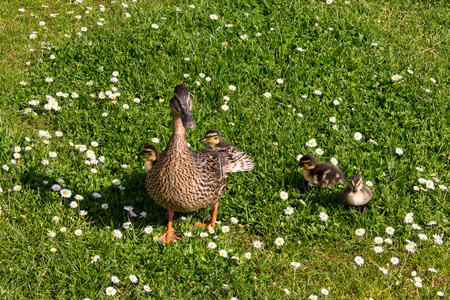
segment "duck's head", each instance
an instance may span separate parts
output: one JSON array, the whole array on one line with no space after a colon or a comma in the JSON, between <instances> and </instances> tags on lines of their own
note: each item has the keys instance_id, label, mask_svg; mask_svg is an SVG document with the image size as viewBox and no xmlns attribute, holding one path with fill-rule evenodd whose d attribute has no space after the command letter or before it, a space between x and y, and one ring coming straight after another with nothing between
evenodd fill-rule
<instances>
[{"instance_id":1,"label":"duck's head","mask_svg":"<svg viewBox=\"0 0 450 300\"><path fill-rule=\"evenodd\" d=\"M314 169L316 165L316 159L311 155L305 155L303 156L302 156L297 166L295 167L297 168Z\"/></svg>"},{"instance_id":2,"label":"duck's head","mask_svg":"<svg viewBox=\"0 0 450 300\"><path fill-rule=\"evenodd\" d=\"M174 96L170 102L170 106L173 116L181 118L182 123L185 129L193 129L196 125L192 115L193 101L191 96L187 88L183 84L175 86Z\"/></svg>"},{"instance_id":3,"label":"duck's head","mask_svg":"<svg viewBox=\"0 0 450 300\"><path fill-rule=\"evenodd\" d=\"M351 178L350 186L351 185L353 193L357 193L363 186L363 181L361 176L360 175L356 175Z\"/></svg>"},{"instance_id":4,"label":"duck's head","mask_svg":"<svg viewBox=\"0 0 450 300\"><path fill-rule=\"evenodd\" d=\"M147 160L152 161L152 162L156 161L159 155L159 153L156 147L152 145L146 145L145 147L144 145L142 152L141 152L136 155L140 156L141 155L147 158Z\"/></svg>"},{"instance_id":5,"label":"duck's head","mask_svg":"<svg viewBox=\"0 0 450 300\"><path fill-rule=\"evenodd\" d=\"M219 130L215 129L210 129L206 131L205 136L201 139L198 141L203 142L207 142L213 147L220 143L220 138L221 134Z\"/></svg>"}]
</instances>

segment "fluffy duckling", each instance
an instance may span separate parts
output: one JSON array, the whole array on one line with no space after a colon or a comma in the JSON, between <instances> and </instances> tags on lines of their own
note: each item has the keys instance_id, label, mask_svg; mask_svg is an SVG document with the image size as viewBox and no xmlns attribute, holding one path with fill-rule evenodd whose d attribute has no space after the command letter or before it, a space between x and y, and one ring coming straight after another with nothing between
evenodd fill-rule
<instances>
[{"instance_id":1,"label":"fluffy duckling","mask_svg":"<svg viewBox=\"0 0 450 300\"><path fill-rule=\"evenodd\" d=\"M311 155L304 155L300 160L296 168L303 167L302 173L305 179L312 184L315 185L333 190L336 184L345 182L345 177L341 170L334 166L326 163L321 163L317 164L315 158Z\"/></svg>"},{"instance_id":2,"label":"fluffy duckling","mask_svg":"<svg viewBox=\"0 0 450 300\"><path fill-rule=\"evenodd\" d=\"M158 158L159 154L159 153L156 147L152 145L149 144L149 145L144 146L142 152L137 154L138 156L142 155L147 158L147 159L144 164L144 169L147 174L151 169L152 167L156 162Z\"/></svg>"},{"instance_id":3,"label":"fluffy duckling","mask_svg":"<svg viewBox=\"0 0 450 300\"><path fill-rule=\"evenodd\" d=\"M362 177L360 175L356 175L351 178L351 181L348 186L344 190L341 198L343 202L349 205L354 206L362 206L369 202L373 195L371 191L368 187L364 185Z\"/></svg>"},{"instance_id":4,"label":"fluffy duckling","mask_svg":"<svg viewBox=\"0 0 450 300\"><path fill-rule=\"evenodd\" d=\"M231 146L234 147L231 143L221 140L221 134L219 130L215 129L208 129L205 134L203 138L198 141L202 142L206 142L205 145L206 149L226 148Z\"/></svg>"}]
</instances>

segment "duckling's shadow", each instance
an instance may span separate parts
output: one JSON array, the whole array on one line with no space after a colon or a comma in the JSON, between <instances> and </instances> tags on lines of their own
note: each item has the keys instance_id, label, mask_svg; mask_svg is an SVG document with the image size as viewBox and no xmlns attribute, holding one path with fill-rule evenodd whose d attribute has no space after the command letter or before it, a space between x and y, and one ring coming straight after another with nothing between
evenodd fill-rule
<instances>
[{"instance_id":1,"label":"duckling's shadow","mask_svg":"<svg viewBox=\"0 0 450 300\"><path fill-rule=\"evenodd\" d=\"M298 180L294 181L292 186L300 191L302 195L306 195L309 203L316 203L325 207L329 206L333 206L335 208L342 208L344 205L340 199L342 194L342 192L345 187L344 185L337 185L333 190L322 188L315 186L310 186L306 180L302 176L298 176Z\"/></svg>"}]
</instances>

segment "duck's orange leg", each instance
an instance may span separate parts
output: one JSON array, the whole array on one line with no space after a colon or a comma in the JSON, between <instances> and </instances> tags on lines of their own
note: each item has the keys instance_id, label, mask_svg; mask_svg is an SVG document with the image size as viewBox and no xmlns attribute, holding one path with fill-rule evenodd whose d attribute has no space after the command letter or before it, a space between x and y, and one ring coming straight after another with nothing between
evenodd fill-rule
<instances>
[{"instance_id":1,"label":"duck's orange leg","mask_svg":"<svg viewBox=\"0 0 450 300\"><path fill-rule=\"evenodd\" d=\"M212 217L210 221L206 223L197 223L194 225L201 227L202 227L206 226L207 229L215 225L218 208L218 202L213 205L212 206L213 210Z\"/></svg>"},{"instance_id":2,"label":"duck's orange leg","mask_svg":"<svg viewBox=\"0 0 450 300\"><path fill-rule=\"evenodd\" d=\"M168 244L171 242L178 240L182 240L183 239L178 237L173 233L174 231L172 227L172 222L174 214L174 212L169 210L169 217L168 228L165 234L160 237L157 239L158 241L163 243Z\"/></svg>"}]
</instances>

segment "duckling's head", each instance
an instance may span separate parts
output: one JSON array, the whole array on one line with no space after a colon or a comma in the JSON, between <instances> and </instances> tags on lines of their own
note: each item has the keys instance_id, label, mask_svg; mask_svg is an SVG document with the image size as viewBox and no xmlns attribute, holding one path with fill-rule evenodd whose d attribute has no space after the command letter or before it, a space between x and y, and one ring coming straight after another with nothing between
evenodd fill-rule
<instances>
[{"instance_id":1,"label":"duckling's head","mask_svg":"<svg viewBox=\"0 0 450 300\"><path fill-rule=\"evenodd\" d=\"M183 84L175 86L174 96L170 102L171 111L173 116L181 118L182 123L185 129L193 129L196 125L192 115L193 100L187 88Z\"/></svg>"},{"instance_id":2,"label":"duckling's head","mask_svg":"<svg viewBox=\"0 0 450 300\"><path fill-rule=\"evenodd\" d=\"M148 161L152 161L152 162L156 161L159 155L159 153L156 147L152 145L146 145L145 147L144 145L142 152L137 154L138 156L142 155L147 158Z\"/></svg>"},{"instance_id":3,"label":"duckling's head","mask_svg":"<svg viewBox=\"0 0 450 300\"><path fill-rule=\"evenodd\" d=\"M208 142L214 149L214 146L220 143L220 137L221 135L219 130L215 129L210 129L206 131L205 136L201 139L198 141L203 142Z\"/></svg>"},{"instance_id":4,"label":"duckling's head","mask_svg":"<svg viewBox=\"0 0 450 300\"><path fill-rule=\"evenodd\" d=\"M316 159L311 155L304 155L300 160L297 166L295 167L297 168L314 169L316 165Z\"/></svg>"},{"instance_id":5,"label":"duckling's head","mask_svg":"<svg viewBox=\"0 0 450 300\"><path fill-rule=\"evenodd\" d=\"M350 184L352 188L353 193L357 193L363 186L363 181L361 176L360 175L356 175L351 178L351 182Z\"/></svg>"}]
</instances>

